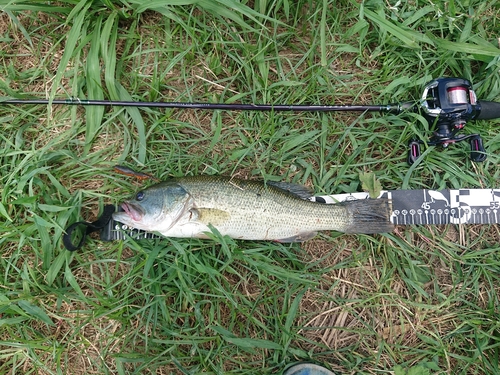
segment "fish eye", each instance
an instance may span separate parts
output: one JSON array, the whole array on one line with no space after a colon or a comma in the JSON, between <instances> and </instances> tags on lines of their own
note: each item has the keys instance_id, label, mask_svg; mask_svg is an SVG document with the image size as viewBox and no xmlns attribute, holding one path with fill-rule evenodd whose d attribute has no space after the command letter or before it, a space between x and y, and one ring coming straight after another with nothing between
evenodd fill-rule
<instances>
[{"instance_id":1,"label":"fish eye","mask_svg":"<svg viewBox=\"0 0 500 375\"><path fill-rule=\"evenodd\" d=\"M145 195L146 194L142 191L141 191L137 193L135 199L138 201L142 201L144 199Z\"/></svg>"}]
</instances>

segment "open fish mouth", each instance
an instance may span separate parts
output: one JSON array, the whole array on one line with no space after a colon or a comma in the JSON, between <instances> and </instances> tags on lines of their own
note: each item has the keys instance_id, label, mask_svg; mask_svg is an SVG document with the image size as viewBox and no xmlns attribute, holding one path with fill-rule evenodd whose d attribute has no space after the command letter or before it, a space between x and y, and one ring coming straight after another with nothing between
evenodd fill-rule
<instances>
[{"instance_id":1,"label":"open fish mouth","mask_svg":"<svg viewBox=\"0 0 500 375\"><path fill-rule=\"evenodd\" d=\"M125 212L132 220L137 222L141 220L142 220L143 217L145 213L141 207L129 202L124 202L120 205Z\"/></svg>"}]
</instances>

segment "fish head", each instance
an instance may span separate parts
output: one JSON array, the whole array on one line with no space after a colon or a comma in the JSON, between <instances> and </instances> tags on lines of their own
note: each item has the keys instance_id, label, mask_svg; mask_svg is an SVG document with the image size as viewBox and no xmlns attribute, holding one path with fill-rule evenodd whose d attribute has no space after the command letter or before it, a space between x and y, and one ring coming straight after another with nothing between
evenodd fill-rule
<instances>
[{"instance_id":1,"label":"fish head","mask_svg":"<svg viewBox=\"0 0 500 375\"><path fill-rule=\"evenodd\" d=\"M130 200L125 201L121 204L122 212L117 212L113 214L113 219L134 228L149 231L154 231L163 232L169 229L193 207L193 201L189 193L181 186L174 182L163 182L140 191Z\"/></svg>"}]
</instances>

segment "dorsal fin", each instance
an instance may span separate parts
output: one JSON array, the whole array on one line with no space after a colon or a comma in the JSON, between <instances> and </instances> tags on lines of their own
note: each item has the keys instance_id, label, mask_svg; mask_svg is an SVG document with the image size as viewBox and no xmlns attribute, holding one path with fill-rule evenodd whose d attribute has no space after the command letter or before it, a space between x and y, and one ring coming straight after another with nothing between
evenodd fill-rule
<instances>
[{"instance_id":1,"label":"dorsal fin","mask_svg":"<svg viewBox=\"0 0 500 375\"><path fill-rule=\"evenodd\" d=\"M314 193L311 189L303 185L292 183L283 182L267 181L266 184L274 187L288 192L300 198L305 200L310 198Z\"/></svg>"}]
</instances>

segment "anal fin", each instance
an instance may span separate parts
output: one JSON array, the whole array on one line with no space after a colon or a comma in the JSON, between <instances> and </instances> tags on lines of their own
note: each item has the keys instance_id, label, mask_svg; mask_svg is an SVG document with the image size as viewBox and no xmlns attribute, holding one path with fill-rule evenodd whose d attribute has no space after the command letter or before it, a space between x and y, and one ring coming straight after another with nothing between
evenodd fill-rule
<instances>
[{"instance_id":1,"label":"anal fin","mask_svg":"<svg viewBox=\"0 0 500 375\"><path fill-rule=\"evenodd\" d=\"M311 239L317 235L317 232L306 232L302 233L299 233L298 235L286 238L276 240L278 241L276 242L284 243L303 242Z\"/></svg>"}]
</instances>

